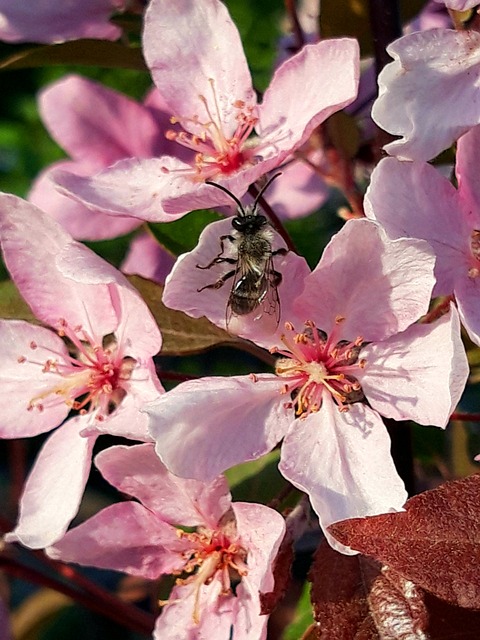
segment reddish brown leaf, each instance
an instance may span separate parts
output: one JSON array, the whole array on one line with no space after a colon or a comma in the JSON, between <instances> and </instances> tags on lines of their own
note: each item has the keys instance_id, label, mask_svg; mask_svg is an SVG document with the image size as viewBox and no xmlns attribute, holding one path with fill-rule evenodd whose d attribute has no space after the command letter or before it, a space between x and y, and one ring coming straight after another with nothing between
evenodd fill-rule
<instances>
[{"instance_id":1,"label":"reddish brown leaf","mask_svg":"<svg viewBox=\"0 0 480 640\"><path fill-rule=\"evenodd\" d=\"M399 572L402 576L439 597L462 607L480 608L480 475L476 474L467 478L446 483L437 488L414 497L407 501L405 512L388 514L360 519L353 519L333 524L329 530L340 542L364 553Z\"/></svg>"},{"instance_id":2,"label":"reddish brown leaf","mask_svg":"<svg viewBox=\"0 0 480 640\"><path fill-rule=\"evenodd\" d=\"M294 555L292 538L287 534L282 542L276 558L273 571L274 575L274 591L267 593L260 593L261 611L262 614L270 614L285 594L289 582L291 577L291 568Z\"/></svg>"},{"instance_id":3,"label":"reddish brown leaf","mask_svg":"<svg viewBox=\"0 0 480 640\"><path fill-rule=\"evenodd\" d=\"M429 640L478 640L480 633L480 611L462 608L445 602L426 592L425 595L425 601L430 619L427 631Z\"/></svg>"},{"instance_id":4,"label":"reddish brown leaf","mask_svg":"<svg viewBox=\"0 0 480 640\"><path fill-rule=\"evenodd\" d=\"M378 640L379 637L369 613L367 599L368 587L365 583L365 572L371 570L374 574L379 572L374 564L361 567L362 559L358 556L345 556L331 549L327 543L323 542L317 550L309 576L312 583L312 589L311 596L314 609L314 616L317 623L317 640Z\"/></svg>"},{"instance_id":5,"label":"reddish brown leaf","mask_svg":"<svg viewBox=\"0 0 480 640\"><path fill-rule=\"evenodd\" d=\"M411 583L392 570L381 570L378 564L371 560L362 556L345 556L331 549L326 543L322 543L317 551L310 575L312 582L312 599L317 626L316 631L318 640L420 640L426 638L424 633L427 621L422 592Z\"/></svg>"}]
</instances>

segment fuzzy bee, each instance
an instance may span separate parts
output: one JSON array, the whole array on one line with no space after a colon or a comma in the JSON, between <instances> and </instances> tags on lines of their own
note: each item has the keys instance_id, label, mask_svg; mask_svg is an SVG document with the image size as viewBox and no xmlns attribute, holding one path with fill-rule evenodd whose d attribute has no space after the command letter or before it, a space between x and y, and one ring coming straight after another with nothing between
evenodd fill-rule
<instances>
[{"instance_id":1,"label":"fuzzy bee","mask_svg":"<svg viewBox=\"0 0 480 640\"><path fill-rule=\"evenodd\" d=\"M214 282L196 290L200 292L206 289L220 289L228 280L233 279L226 310L226 323L228 328L233 316L246 316L257 311L256 319L267 313L275 322L275 330L280 320L280 305L278 293L278 287L282 280L282 274L274 269L273 259L274 255L284 255L288 252L286 248L272 249L273 233L267 217L257 211L259 199L274 179L281 174L276 174L271 178L257 195L253 205L244 207L238 198L222 186L212 182L206 182L227 193L237 204L237 214L232 220L233 233L220 236L221 252L206 266L196 265L200 269L209 269L215 265L225 263L233 267ZM225 255L225 242L230 242L233 249L233 258Z\"/></svg>"}]
</instances>

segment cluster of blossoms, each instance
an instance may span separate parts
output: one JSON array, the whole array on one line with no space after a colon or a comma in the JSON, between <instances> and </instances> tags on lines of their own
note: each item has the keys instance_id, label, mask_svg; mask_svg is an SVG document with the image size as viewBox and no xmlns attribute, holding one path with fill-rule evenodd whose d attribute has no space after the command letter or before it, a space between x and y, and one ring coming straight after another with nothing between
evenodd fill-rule
<instances>
[{"instance_id":1,"label":"cluster of blossoms","mask_svg":"<svg viewBox=\"0 0 480 640\"><path fill-rule=\"evenodd\" d=\"M38 321L0 320L1 349L0 378L5 401L0 428L2 438L28 438L55 429L45 442L25 483L16 526L5 538L64 561L122 571L151 580L173 573L177 580L157 619L155 639L229 638L259 640L267 637L267 620L260 597L275 590L273 569L286 528L282 514L262 504L232 502L224 471L281 447L279 469L286 480L306 495L331 546L346 554L357 553L331 536L328 526L341 520L402 510L408 494L392 460L390 438L382 417L445 428L461 397L469 372L460 326L480 346L480 189L476 176L480 153L480 111L478 107L479 33L472 29L430 28L431 15L449 17L442 2L429 3L423 31L410 32L387 48L393 59L379 76L380 92L370 115L380 127L402 138L386 145L387 156L374 168L364 202L365 216L348 220L328 244L315 269L292 250L276 216L270 226L258 209L265 199L205 227L194 249L175 260L148 235L138 235L122 270L165 283L163 304L197 319L204 316L219 327L255 344L273 366L272 372L188 379L165 393L153 362L163 343L160 330L145 301L127 278L79 241L118 237L144 224L171 222L196 209L222 207L261 190L262 178L281 168L282 174L266 191L270 209L287 218L313 211L327 198L332 175L327 145L311 147L312 136L329 116L355 102L359 83L359 51L355 39L318 39L312 29L307 44L280 64L259 103L236 27L221 0L151 0L144 14L143 52L155 85L142 104L77 75L64 78L42 91L38 104L47 129L71 157L47 168L36 180L26 201L10 194L0 194L0 244L9 274ZM80 37L117 39L119 28L107 21L111 13L128 9L126 2L92 0L82 10L85 23L74 23L68 10L52 19L53 2L40 23L25 25L23 3L0 2L0 35L4 40L52 42ZM112 446L95 456L95 465L108 482L133 499L112 505L70 530L86 488L95 441L103 434L130 439L132 444ZM457 140L455 185L428 161ZM478 3L450 0L444 4L452 11L469 11ZM429 312L432 297L440 297L438 314ZM433 119L431 105L443 100Z\"/></svg>"}]
</instances>

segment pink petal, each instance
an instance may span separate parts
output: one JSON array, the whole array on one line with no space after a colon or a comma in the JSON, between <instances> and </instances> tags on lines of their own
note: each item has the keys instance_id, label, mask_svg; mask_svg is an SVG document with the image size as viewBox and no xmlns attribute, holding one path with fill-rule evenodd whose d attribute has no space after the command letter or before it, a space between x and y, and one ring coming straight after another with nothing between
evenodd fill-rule
<instances>
[{"instance_id":1,"label":"pink petal","mask_svg":"<svg viewBox=\"0 0 480 640\"><path fill-rule=\"evenodd\" d=\"M297 420L285 439L282 448L282 457L279 467L283 475L297 487L308 494L313 507L318 515L323 530L336 521L400 510L407 498L407 494L394 466L390 452L390 437L378 414L367 406L359 403L350 405L348 412L341 413L328 395L318 414L312 414L303 420ZM332 537L326 534L332 546L345 553L352 553L351 549L338 544Z\"/></svg>"},{"instance_id":2,"label":"pink petal","mask_svg":"<svg viewBox=\"0 0 480 640\"><path fill-rule=\"evenodd\" d=\"M250 593L253 599L257 596L259 592L266 593L272 591L274 587L273 566L275 560L285 533L285 521L282 515L272 509L263 505L239 502L234 502L232 506L235 516L238 536L243 547L248 550L247 562L249 569L247 578L242 581L242 591ZM244 588L248 583L248 589Z\"/></svg>"},{"instance_id":3,"label":"pink petal","mask_svg":"<svg viewBox=\"0 0 480 640\"><path fill-rule=\"evenodd\" d=\"M72 242L60 252L56 259L56 264L61 275L70 280L80 287L84 286L97 287L106 285L105 297L109 300L117 320L114 330L125 356L131 356L138 360L155 355L161 348L161 336L156 322L145 303L137 291L118 270L104 261L82 244ZM97 304L97 300L87 299L84 305L89 311L91 306Z\"/></svg>"},{"instance_id":4,"label":"pink petal","mask_svg":"<svg viewBox=\"0 0 480 640\"><path fill-rule=\"evenodd\" d=\"M364 347L360 355L367 360L366 367L358 377L364 392L372 407L383 415L398 420L413 420L421 424L445 427L463 392L469 373L468 363L460 335L460 326L457 311L452 307L451 312L433 324L423 325L414 325L402 333L378 344L373 343Z\"/></svg>"},{"instance_id":5,"label":"pink petal","mask_svg":"<svg viewBox=\"0 0 480 640\"><path fill-rule=\"evenodd\" d=\"M459 139L457 145L455 174L458 181L458 190L460 199L464 205L464 210L470 214L472 219L472 223L477 230L480 225L480 187L478 179L478 172L474 171L480 162L480 125L473 128Z\"/></svg>"},{"instance_id":6,"label":"pink petal","mask_svg":"<svg viewBox=\"0 0 480 640\"><path fill-rule=\"evenodd\" d=\"M248 68L239 34L224 5L216 0L197 2L190 0L179 0L172 2L161 0L152 0L146 12L143 45L144 54L156 85L172 111L171 115L181 117L198 117L203 123L219 117L227 136L232 135L236 128L234 104L240 100L250 105L255 103L255 97ZM196 131L195 124L185 121L184 129ZM204 96L212 113L208 112L199 96Z\"/></svg>"},{"instance_id":7,"label":"pink petal","mask_svg":"<svg viewBox=\"0 0 480 640\"><path fill-rule=\"evenodd\" d=\"M147 279L163 284L172 269L174 262L174 257L163 248L150 234L143 232L136 236L131 242L130 247L126 256L120 267L123 273L139 275ZM111 216L110 220L121 220L122 218Z\"/></svg>"},{"instance_id":8,"label":"pink petal","mask_svg":"<svg viewBox=\"0 0 480 640\"><path fill-rule=\"evenodd\" d=\"M185 562L180 553L186 549L185 543L176 534L176 530L140 504L132 501L115 504L104 509L82 524L69 531L64 537L48 550L48 555L54 559L119 571L153 580L162 575L181 570Z\"/></svg>"},{"instance_id":9,"label":"pink petal","mask_svg":"<svg viewBox=\"0 0 480 640\"><path fill-rule=\"evenodd\" d=\"M281 169L282 177L273 183L268 194L268 203L280 218L294 219L305 216L319 209L328 198L330 191L324 180L320 176L310 165L301 160L295 160ZM311 159L315 164L319 164L319 157L312 156Z\"/></svg>"},{"instance_id":10,"label":"pink petal","mask_svg":"<svg viewBox=\"0 0 480 640\"><path fill-rule=\"evenodd\" d=\"M126 96L89 79L74 75L69 75L50 85L39 94L39 106L41 117L50 134L74 160L94 161L98 168L110 166L120 159L136 156L142 158L154 157L159 132L157 122L150 110Z\"/></svg>"},{"instance_id":11,"label":"pink petal","mask_svg":"<svg viewBox=\"0 0 480 640\"><path fill-rule=\"evenodd\" d=\"M78 511L90 470L92 449L96 438L83 438L79 434L84 425L84 417L77 417L66 422L53 433L45 442L27 479L19 507L20 511L18 523L14 530L4 537L7 542L18 542L30 548L42 548L52 544L61 538Z\"/></svg>"},{"instance_id":12,"label":"pink petal","mask_svg":"<svg viewBox=\"0 0 480 640\"><path fill-rule=\"evenodd\" d=\"M345 319L340 326L340 333L343 338L352 340L361 335L365 341L379 340L403 330L427 311L431 292L434 284L433 271L434 263L433 252L426 242L405 239L389 240L381 227L364 220L350 220L328 245L317 267L305 280L305 290L297 303L302 310L304 318L313 319L318 327L330 334L334 327L337 315Z\"/></svg>"},{"instance_id":13,"label":"pink petal","mask_svg":"<svg viewBox=\"0 0 480 640\"><path fill-rule=\"evenodd\" d=\"M262 147L267 144L272 145L268 155L290 152L307 140L313 130L331 114L341 109L354 99L358 90L359 67L359 53L357 41L345 38L336 40L325 40L315 44L305 46L299 53L288 60L276 71L259 109L259 123L256 128L262 139ZM298 100L299 87L301 87L301 101ZM262 151L264 158L266 153Z\"/></svg>"},{"instance_id":14,"label":"pink petal","mask_svg":"<svg viewBox=\"0 0 480 640\"><path fill-rule=\"evenodd\" d=\"M466 272L463 277L459 277L455 283L454 292L461 321L467 332L471 340L476 344L480 344L480 283L478 278L470 278Z\"/></svg>"},{"instance_id":15,"label":"pink petal","mask_svg":"<svg viewBox=\"0 0 480 640\"><path fill-rule=\"evenodd\" d=\"M42 370L42 364L56 355L60 364L67 359L68 353L63 341L52 331L20 321L0 321L0 350L1 354L0 387L3 401L2 408L1 438L20 438L39 434L58 426L68 415L70 408L56 396L49 394L58 386L58 374ZM28 410L29 404L34 399L41 399L44 393L45 397L42 403L43 409ZM21 357L27 358L24 362L18 362ZM30 347L34 344L35 348Z\"/></svg>"},{"instance_id":16,"label":"pink petal","mask_svg":"<svg viewBox=\"0 0 480 640\"><path fill-rule=\"evenodd\" d=\"M464 273L468 270L467 260L465 253L471 228L466 212L459 202L458 194L450 182L433 167L425 163L414 163L400 162L392 158L385 158L377 166L372 175L371 182L365 198L365 207L367 216L380 222L392 238L406 237L421 238L427 240L434 250L437 258L435 272L437 283L434 289L434 295L443 295L452 293L455 280L459 272Z\"/></svg>"},{"instance_id":17,"label":"pink petal","mask_svg":"<svg viewBox=\"0 0 480 640\"><path fill-rule=\"evenodd\" d=\"M399 39L387 47L388 52L395 60L387 65L379 76L379 97L373 105L372 117L378 125L393 135L403 136L399 139L384 146L387 152L401 159L426 161L434 157L470 128L480 123L479 99L480 51L480 34L473 30L457 31L442 29L433 29L423 32L412 33Z\"/></svg>"},{"instance_id":18,"label":"pink petal","mask_svg":"<svg viewBox=\"0 0 480 640\"><path fill-rule=\"evenodd\" d=\"M156 441L156 451L168 469L177 475L209 482L222 472L236 464L257 458L271 450L284 435L292 419L283 407L283 397L280 393L284 382L275 377L265 374L257 376L258 381L254 382L250 377L206 378L183 383L145 408L150 417L150 433Z\"/></svg>"},{"instance_id":19,"label":"pink petal","mask_svg":"<svg viewBox=\"0 0 480 640\"><path fill-rule=\"evenodd\" d=\"M102 336L112 332L117 323L106 285L94 286L74 283L63 275L57 267L56 261L62 253L75 252L80 247L54 220L32 205L14 195L0 194L0 237L6 265L20 292L40 320L55 327L61 325L61 319L66 319L72 327L80 325L88 328L92 327ZM81 250L90 254L89 267L98 274L104 269L108 274L103 280L110 278L114 269L84 246Z\"/></svg>"},{"instance_id":20,"label":"pink petal","mask_svg":"<svg viewBox=\"0 0 480 640\"><path fill-rule=\"evenodd\" d=\"M207 185L195 183L187 176L193 173L191 166L174 157L165 156L143 160L134 158L119 161L114 166L88 178L78 176L62 171L54 172L53 178L61 193L73 198L90 208L112 215L130 216L153 222L167 222L177 219L192 210L230 203L228 196L217 189L213 189ZM168 211L166 207L167 202L171 204Z\"/></svg>"},{"instance_id":21,"label":"pink petal","mask_svg":"<svg viewBox=\"0 0 480 640\"><path fill-rule=\"evenodd\" d=\"M90 163L86 165L69 161L61 161L52 165L39 174L33 184L28 196L29 201L53 217L73 237L80 240L101 240L119 236L128 233L140 225L140 221L136 218L131 218L116 216L109 216L99 211L93 211L76 201L60 193L56 188L51 178L58 171L64 171L82 176L87 176L95 172L97 168L93 169Z\"/></svg>"},{"instance_id":22,"label":"pink petal","mask_svg":"<svg viewBox=\"0 0 480 640\"><path fill-rule=\"evenodd\" d=\"M222 475L208 485L195 480L178 478L169 472L155 453L153 445L144 444L133 446L115 446L101 452L95 459L95 463L106 480L120 491L138 499L145 507L156 514L163 521L184 526L206 526L212 529L216 528L221 518L230 507L230 494L226 480Z\"/></svg>"},{"instance_id":23,"label":"pink petal","mask_svg":"<svg viewBox=\"0 0 480 640\"><path fill-rule=\"evenodd\" d=\"M152 439L148 431L148 418L142 411L146 403L157 399L163 390L153 371L149 371L146 367L136 367L133 377L138 376L139 380L134 379L124 386L127 393L120 403L111 414L100 421L93 415L84 428L81 435L88 436L103 434L108 434L143 442L151 442Z\"/></svg>"},{"instance_id":24,"label":"pink petal","mask_svg":"<svg viewBox=\"0 0 480 640\"><path fill-rule=\"evenodd\" d=\"M477 0L434 0L437 2L444 5L449 8L458 11L464 11L479 5L478 4Z\"/></svg>"},{"instance_id":25,"label":"pink petal","mask_svg":"<svg viewBox=\"0 0 480 640\"><path fill-rule=\"evenodd\" d=\"M214 579L210 584L199 586L198 607L197 611L200 617L198 625L194 619L194 613L196 609L195 592L195 584L175 586L169 597L170 604L164 606L161 614L157 619L153 635L153 640L193 640L221 638L229 639L231 631L231 627L235 620L236 597L232 595L222 595L221 590L221 585L218 579ZM262 636L257 640L264 640Z\"/></svg>"},{"instance_id":26,"label":"pink petal","mask_svg":"<svg viewBox=\"0 0 480 640\"><path fill-rule=\"evenodd\" d=\"M109 22L109 18L119 4L118 0L82 0L81 10L76 2L65 2L59 3L53 0L46 0L39 4L32 6L30 0L0 0L0 16L2 20L0 31L0 39L9 42L31 42L52 43L81 38L94 38L115 40L121 35L121 29Z\"/></svg>"}]
</instances>

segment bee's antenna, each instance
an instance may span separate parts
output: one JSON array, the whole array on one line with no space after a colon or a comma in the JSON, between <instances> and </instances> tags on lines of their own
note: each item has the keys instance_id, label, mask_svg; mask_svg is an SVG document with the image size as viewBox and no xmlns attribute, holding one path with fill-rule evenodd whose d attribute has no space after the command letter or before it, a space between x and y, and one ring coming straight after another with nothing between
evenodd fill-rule
<instances>
[{"instance_id":1,"label":"bee's antenna","mask_svg":"<svg viewBox=\"0 0 480 640\"><path fill-rule=\"evenodd\" d=\"M255 198L254 203L252 209L253 212L255 212L259 201L263 194L268 188L275 179L281 175L281 172L277 172L279 173L274 174L266 183L258 193Z\"/></svg>"},{"instance_id":2,"label":"bee's antenna","mask_svg":"<svg viewBox=\"0 0 480 640\"><path fill-rule=\"evenodd\" d=\"M233 193L223 186L212 181L205 180L205 184L207 184L213 186L221 190L227 194L235 201L243 215L247 215L246 214L245 210L241 202Z\"/></svg>"}]
</instances>

